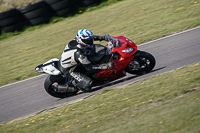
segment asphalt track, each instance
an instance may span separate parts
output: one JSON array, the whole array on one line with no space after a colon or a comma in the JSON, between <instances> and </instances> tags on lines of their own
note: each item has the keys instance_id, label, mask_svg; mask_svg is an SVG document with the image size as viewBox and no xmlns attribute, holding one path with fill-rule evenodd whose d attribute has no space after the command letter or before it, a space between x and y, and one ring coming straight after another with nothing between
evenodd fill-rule
<instances>
[{"instance_id":1,"label":"asphalt track","mask_svg":"<svg viewBox=\"0 0 200 133\"><path fill-rule=\"evenodd\" d=\"M106 85L98 87L96 87L90 92L83 93L81 92L75 96L62 99L55 98L51 96L46 93L43 87L43 83L47 75L42 75L12 84L0 87L0 124L5 123L10 121L46 110L51 109L64 104L68 104L89 97L98 93L105 89L111 89L120 88L136 82L140 80L143 80L153 76L161 74L186 66L200 62L200 27L198 27L193 29L169 36L150 42L143 44L139 46L139 50L141 50L149 52L155 56L157 63L153 71L150 73L140 76L132 75L128 75L123 78Z\"/></svg>"}]
</instances>

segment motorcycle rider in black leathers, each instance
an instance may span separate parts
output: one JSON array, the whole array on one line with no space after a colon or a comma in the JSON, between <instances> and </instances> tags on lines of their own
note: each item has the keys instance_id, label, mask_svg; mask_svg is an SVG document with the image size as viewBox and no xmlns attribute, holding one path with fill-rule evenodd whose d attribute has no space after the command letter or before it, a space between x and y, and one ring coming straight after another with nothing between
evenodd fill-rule
<instances>
[{"instance_id":1,"label":"motorcycle rider in black leathers","mask_svg":"<svg viewBox=\"0 0 200 133\"><path fill-rule=\"evenodd\" d=\"M82 29L83 30L79 30L75 38L67 44L61 56L60 63L62 68L62 72L65 74L68 79L68 87L72 86L72 85L82 90L87 90L91 89L92 85L93 85L93 81L88 77L88 73L93 73L97 72L101 70L111 69L113 64L111 62L102 64L97 64L93 65L88 59L84 52L84 49L87 47L91 47L94 45L94 41L98 40L100 41L104 40L107 41L109 40L105 37L107 36L95 35L93 35L93 34L90 30Z\"/></svg>"}]
</instances>

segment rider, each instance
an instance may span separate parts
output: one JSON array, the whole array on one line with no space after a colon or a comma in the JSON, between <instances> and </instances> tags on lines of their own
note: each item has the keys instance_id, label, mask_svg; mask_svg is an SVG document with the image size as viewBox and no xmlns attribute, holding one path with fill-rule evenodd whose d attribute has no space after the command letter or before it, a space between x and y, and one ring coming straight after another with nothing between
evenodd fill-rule
<instances>
[{"instance_id":1,"label":"rider","mask_svg":"<svg viewBox=\"0 0 200 133\"><path fill-rule=\"evenodd\" d=\"M87 76L87 73L93 73L97 72L101 70L104 70L112 68L113 64L111 62L102 64L98 64L94 65L90 62L84 52L84 49L87 47L91 47L94 45L94 41L98 40L101 41L103 40L108 41L107 37L105 36L97 35L93 35L93 34L90 30L84 29L80 30L79 30L75 38L67 44L61 56L60 63L61 64L63 73L68 77L68 83L69 82L69 79L72 84L80 89L84 90L88 90L91 89L93 81ZM84 68L83 70L81 66L80 68L80 63ZM70 86L70 83L67 85Z\"/></svg>"}]
</instances>

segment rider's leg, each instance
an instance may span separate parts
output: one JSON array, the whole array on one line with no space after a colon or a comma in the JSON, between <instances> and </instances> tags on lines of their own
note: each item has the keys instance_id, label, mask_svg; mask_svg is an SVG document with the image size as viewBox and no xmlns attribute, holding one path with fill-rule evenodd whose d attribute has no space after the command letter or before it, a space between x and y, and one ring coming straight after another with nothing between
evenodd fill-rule
<instances>
[{"instance_id":1,"label":"rider's leg","mask_svg":"<svg viewBox=\"0 0 200 133\"><path fill-rule=\"evenodd\" d=\"M82 90L90 90L92 87L92 83L93 83L91 79L85 74L84 75L84 70L80 70L82 69L78 66L77 66L73 68L72 68L69 73L70 74L70 78L72 78L72 84Z\"/></svg>"}]
</instances>

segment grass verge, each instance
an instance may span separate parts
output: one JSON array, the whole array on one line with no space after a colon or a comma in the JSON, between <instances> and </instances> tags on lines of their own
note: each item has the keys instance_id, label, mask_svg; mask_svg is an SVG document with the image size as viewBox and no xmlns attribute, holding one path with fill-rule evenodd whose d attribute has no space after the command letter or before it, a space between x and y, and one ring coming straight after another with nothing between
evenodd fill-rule
<instances>
[{"instance_id":1,"label":"grass verge","mask_svg":"<svg viewBox=\"0 0 200 133\"><path fill-rule=\"evenodd\" d=\"M66 44L75 37L76 33L79 29L85 28L93 31L94 34L99 35L109 34L115 36L123 35L133 40L136 44L140 44L146 42L168 35L188 29L195 27L200 25L200 18L199 14L200 10L200 1L180 0L171 0L167 1L163 0L151 0L147 1L133 0L124 0L119 2L78 15L67 18L59 22L52 24L43 26L37 29L28 30L15 36L10 37L6 39L0 40L0 74L1 72L0 81L0 86L38 75L38 73L34 72L34 68L38 65L52 58L59 58Z\"/></svg>"},{"instance_id":2,"label":"grass verge","mask_svg":"<svg viewBox=\"0 0 200 133\"><path fill-rule=\"evenodd\" d=\"M111 133L115 132L119 133L123 132L130 133L134 132L141 133L175 132L180 133L199 133L200 129L199 125L200 119L200 63L165 74L148 79L120 89L106 90L94 97L68 105L36 115L29 118L17 121L7 124L0 125L0 132L7 133L19 133L34 132L41 133L45 132L54 133L70 132L87 133L101 132L106 133Z\"/></svg>"},{"instance_id":3,"label":"grass verge","mask_svg":"<svg viewBox=\"0 0 200 133\"><path fill-rule=\"evenodd\" d=\"M26 6L30 4L32 4L41 0L13 0L15 1L11 0L0 0L0 13L14 8L18 8Z\"/></svg>"}]
</instances>

